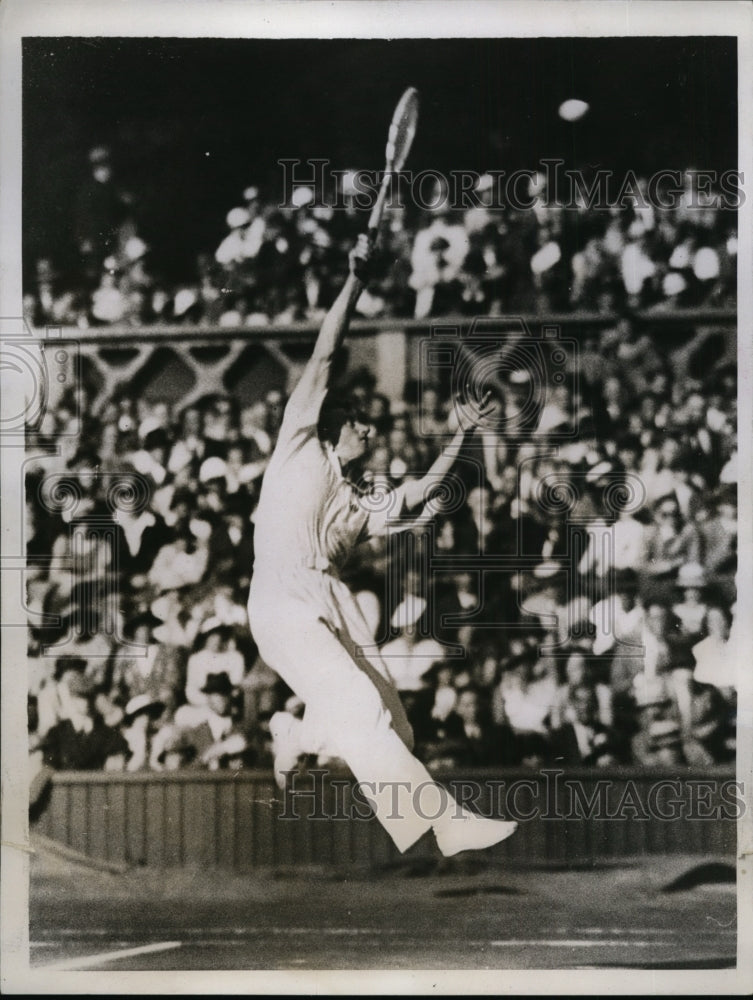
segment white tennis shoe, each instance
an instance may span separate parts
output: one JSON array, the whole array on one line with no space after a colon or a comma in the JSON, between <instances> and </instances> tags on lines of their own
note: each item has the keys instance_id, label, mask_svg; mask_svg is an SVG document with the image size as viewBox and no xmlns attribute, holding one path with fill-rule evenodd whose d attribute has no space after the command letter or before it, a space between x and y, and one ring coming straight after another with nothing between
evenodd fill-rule
<instances>
[{"instance_id":1,"label":"white tennis shoe","mask_svg":"<svg viewBox=\"0 0 753 1000\"><path fill-rule=\"evenodd\" d=\"M503 841L516 832L518 822L486 818L475 814L463 808L459 810L451 808L433 826L437 844L442 854L448 857L464 851L485 849Z\"/></svg>"}]
</instances>

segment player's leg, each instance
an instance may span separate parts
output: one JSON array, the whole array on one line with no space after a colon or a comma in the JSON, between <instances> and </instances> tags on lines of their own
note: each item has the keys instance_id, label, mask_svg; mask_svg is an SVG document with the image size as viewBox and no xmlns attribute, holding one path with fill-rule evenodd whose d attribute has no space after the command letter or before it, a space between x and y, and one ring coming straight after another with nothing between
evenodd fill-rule
<instances>
[{"instance_id":1,"label":"player's leg","mask_svg":"<svg viewBox=\"0 0 753 1000\"><path fill-rule=\"evenodd\" d=\"M463 850L487 847L504 839L514 831L516 825L478 817L459 807L450 794L435 782L424 766L412 754L393 726L390 712L369 672L353 660L336 635L322 620L307 620L286 631L283 657L272 665L307 704L302 727L295 727L295 738L299 740L304 732L326 734L328 746L346 762L378 818L400 850L404 851L432 827L440 848L447 855Z\"/></svg>"},{"instance_id":2,"label":"player's leg","mask_svg":"<svg viewBox=\"0 0 753 1000\"><path fill-rule=\"evenodd\" d=\"M390 716L392 726L411 752L414 747L414 734L398 691L390 677L375 640L356 601L348 594L348 601L340 604L342 620L338 633L338 638L351 658L367 675L377 689L381 699Z\"/></svg>"}]
</instances>

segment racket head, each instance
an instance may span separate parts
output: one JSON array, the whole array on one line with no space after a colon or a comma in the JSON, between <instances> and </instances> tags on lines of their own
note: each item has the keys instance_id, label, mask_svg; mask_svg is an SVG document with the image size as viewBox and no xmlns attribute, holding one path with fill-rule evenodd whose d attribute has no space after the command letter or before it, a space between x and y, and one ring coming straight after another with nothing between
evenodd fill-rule
<instances>
[{"instance_id":1,"label":"racket head","mask_svg":"<svg viewBox=\"0 0 753 1000\"><path fill-rule=\"evenodd\" d=\"M395 108L389 130L386 151L386 172L401 170L410 151L417 128L419 111L419 94L416 88L410 86L404 92Z\"/></svg>"}]
</instances>

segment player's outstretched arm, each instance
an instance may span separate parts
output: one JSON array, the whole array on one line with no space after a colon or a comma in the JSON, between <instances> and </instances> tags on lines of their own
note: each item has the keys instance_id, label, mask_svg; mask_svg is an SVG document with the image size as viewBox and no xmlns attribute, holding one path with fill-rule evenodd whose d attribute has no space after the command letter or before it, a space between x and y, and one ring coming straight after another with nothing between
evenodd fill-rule
<instances>
[{"instance_id":1,"label":"player's outstretched arm","mask_svg":"<svg viewBox=\"0 0 753 1000\"><path fill-rule=\"evenodd\" d=\"M496 405L492 400L492 392L486 392L481 399L471 403L467 389L464 398L456 397L454 410L457 427L450 442L441 450L440 454L425 475L418 479L408 481L404 486L404 501L406 508L410 509L428 500L431 492L449 472L457 459L466 440L494 411Z\"/></svg>"},{"instance_id":2,"label":"player's outstretched arm","mask_svg":"<svg viewBox=\"0 0 753 1000\"><path fill-rule=\"evenodd\" d=\"M371 255L372 247L367 235L361 234L350 254L350 273L340 293L325 317L314 348L312 359L330 362L341 344L347 330L351 316L364 285L365 276Z\"/></svg>"},{"instance_id":3,"label":"player's outstretched arm","mask_svg":"<svg viewBox=\"0 0 753 1000\"><path fill-rule=\"evenodd\" d=\"M371 245L367 236L361 235L350 255L350 273L340 293L326 315L316 341L312 354L288 403L281 433L289 433L300 427L309 427L315 424L330 384L332 361L345 336L351 316L364 285L365 272L371 255Z\"/></svg>"}]
</instances>

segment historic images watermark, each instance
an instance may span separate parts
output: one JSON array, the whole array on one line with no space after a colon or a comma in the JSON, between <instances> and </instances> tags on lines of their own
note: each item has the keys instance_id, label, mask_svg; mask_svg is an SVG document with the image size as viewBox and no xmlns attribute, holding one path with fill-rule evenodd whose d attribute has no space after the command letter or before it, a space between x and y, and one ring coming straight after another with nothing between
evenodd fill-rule
<instances>
[{"instance_id":1,"label":"historic images watermark","mask_svg":"<svg viewBox=\"0 0 753 1000\"><path fill-rule=\"evenodd\" d=\"M621 173L605 169L584 170L566 168L564 159L550 158L541 160L535 167L511 171L491 170L484 172L459 169L445 172L435 169L417 171L405 170L394 173L387 208L411 207L428 211L445 209L464 210L481 207L499 210L525 211L552 206L589 211L607 211L616 209L701 210L710 208L735 211L745 204L743 171L687 170L662 169L644 177L631 170ZM306 205L338 209L368 210L374 205L384 176L382 171L335 169L327 158L301 159L285 158L277 161L281 172L280 208L295 208Z\"/></svg>"},{"instance_id":2,"label":"historic images watermark","mask_svg":"<svg viewBox=\"0 0 753 1000\"><path fill-rule=\"evenodd\" d=\"M747 811L744 782L731 779L701 778L658 778L654 780L594 776L586 781L555 767L532 771L531 776L508 779L460 779L452 781L452 794L456 804L443 796L438 799L434 781L411 788L408 782L355 782L327 769L316 767L302 773L297 770L286 771L287 780L278 812L279 820L313 820L368 821L373 815L370 802L377 793L391 792L392 812L389 819L402 819L406 793L410 793L410 809L419 816L433 823L451 803L460 817L462 807L470 807L480 816L506 818L522 822L534 820L661 821L738 821Z\"/></svg>"}]
</instances>

